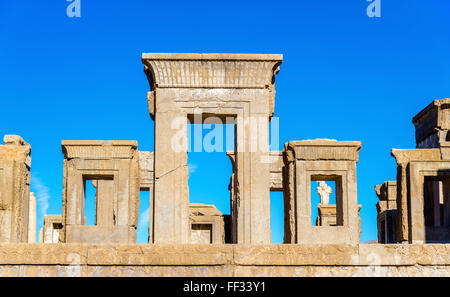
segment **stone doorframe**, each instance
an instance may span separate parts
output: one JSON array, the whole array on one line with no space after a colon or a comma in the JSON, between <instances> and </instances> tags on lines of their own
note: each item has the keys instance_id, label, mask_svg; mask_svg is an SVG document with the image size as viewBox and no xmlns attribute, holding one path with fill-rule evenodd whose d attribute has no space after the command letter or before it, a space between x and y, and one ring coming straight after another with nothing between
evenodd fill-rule
<instances>
[{"instance_id":1,"label":"stone doorframe","mask_svg":"<svg viewBox=\"0 0 450 297\"><path fill-rule=\"evenodd\" d=\"M187 155L187 140L179 149L174 148L173 140L181 134L187 138L188 120L199 114L203 120L207 115L221 118L230 117L235 118L237 159L237 181L240 185L237 212L232 219L232 229L236 230L234 243L257 244L271 244L270 227L270 181L267 157L268 151L269 122L274 112L275 90L275 77L282 62L282 55L228 54L143 54L142 59L151 90L148 94L148 99L150 114L155 123L154 160L153 227L153 243L164 244L176 244L189 243L189 201ZM250 151L250 140L257 128L253 122L247 123L252 117L265 119L265 125L259 125L259 134L267 138L267 151L256 150Z\"/></svg>"},{"instance_id":2,"label":"stone doorframe","mask_svg":"<svg viewBox=\"0 0 450 297\"><path fill-rule=\"evenodd\" d=\"M139 191L140 185L139 158L136 141L80 141L62 141L62 149L64 156L63 201L62 215L63 229L60 235L60 242L71 243L135 243L139 211ZM85 215L85 186L87 180L93 180L93 186L97 188L96 195L96 226L87 226Z\"/></svg>"},{"instance_id":3,"label":"stone doorframe","mask_svg":"<svg viewBox=\"0 0 450 297\"><path fill-rule=\"evenodd\" d=\"M341 141L322 139L315 140L293 141L286 143L284 151L284 173L285 225L285 243L296 244L358 244L360 240L360 226L359 211L360 207L357 202L356 164L359 158L359 152L361 148L361 142L355 141ZM313 181L336 181L336 226L312 226L311 219L311 183Z\"/></svg>"},{"instance_id":4,"label":"stone doorframe","mask_svg":"<svg viewBox=\"0 0 450 297\"><path fill-rule=\"evenodd\" d=\"M396 159L397 163L397 234L399 242L418 244L442 242L447 243L450 239L450 203L449 199L450 187L450 160L446 151L447 147L438 149L393 149L391 153ZM426 178L444 179L443 186L444 207L443 211L444 221L444 225L439 227L426 226L425 222L424 207L424 184Z\"/></svg>"}]
</instances>

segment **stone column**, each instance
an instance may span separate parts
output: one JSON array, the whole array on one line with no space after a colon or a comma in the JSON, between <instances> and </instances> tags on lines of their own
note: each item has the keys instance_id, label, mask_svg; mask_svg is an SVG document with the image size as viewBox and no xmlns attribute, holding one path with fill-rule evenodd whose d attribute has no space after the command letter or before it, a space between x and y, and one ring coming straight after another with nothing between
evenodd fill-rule
<instances>
[{"instance_id":1,"label":"stone column","mask_svg":"<svg viewBox=\"0 0 450 297\"><path fill-rule=\"evenodd\" d=\"M155 114L154 153L155 161L153 204L154 211L153 224L153 243L158 244L184 244L189 243L189 201L187 155L187 118L186 114L179 112L166 112L162 111ZM163 102L173 100L164 96L163 92L158 92L158 96ZM182 143L186 140L186 144Z\"/></svg>"},{"instance_id":2,"label":"stone column","mask_svg":"<svg viewBox=\"0 0 450 297\"><path fill-rule=\"evenodd\" d=\"M28 229L30 194L30 178L31 156L31 146L23 140L20 136L12 135L6 135L4 138L4 145L0 147L0 242L9 243L24 242L28 242Z\"/></svg>"},{"instance_id":3,"label":"stone column","mask_svg":"<svg viewBox=\"0 0 450 297\"><path fill-rule=\"evenodd\" d=\"M237 151L236 158L240 200L238 222L238 243L261 244L271 244L270 219L270 166L269 151L262 151L259 142L262 138L268 141L263 144L268 146L269 127L267 118L260 114L252 114L240 123L238 117L237 132ZM258 125L259 120L267 120L266 124ZM256 139L252 137L256 135Z\"/></svg>"},{"instance_id":4,"label":"stone column","mask_svg":"<svg viewBox=\"0 0 450 297\"><path fill-rule=\"evenodd\" d=\"M115 226L114 205L114 180L96 180L91 181L96 189L96 216L95 220L97 225L108 226Z\"/></svg>"},{"instance_id":5,"label":"stone column","mask_svg":"<svg viewBox=\"0 0 450 297\"><path fill-rule=\"evenodd\" d=\"M28 230L28 243L35 243L36 241L36 199L35 195L32 191L30 194L29 214L29 218L28 223L29 223Z\"/></svg>"},{"instance_id":6,"label":"stone column","mask_svg":"<svg viewBox=\"0 0 450 297\"><path fill-rule=\"evenodd\" d=\"M336 205L324 204L319 204L318 207L318 216L316 222L316 226L336 226Z\"/></svg>"},{"instance_id":7,"label":"stone column","mask_svg":"<svg viewBox=\"0 0 450 297\"><path fill-rule=\"evenodd\" d=\"M376 204L377 210L377 217L378 239L378 243L391 244L397 242L396 235L397 197L397 181L387 181L382 184L375 186L376 195L377 195L380 201Z\"/></svg>"}]
</instances>

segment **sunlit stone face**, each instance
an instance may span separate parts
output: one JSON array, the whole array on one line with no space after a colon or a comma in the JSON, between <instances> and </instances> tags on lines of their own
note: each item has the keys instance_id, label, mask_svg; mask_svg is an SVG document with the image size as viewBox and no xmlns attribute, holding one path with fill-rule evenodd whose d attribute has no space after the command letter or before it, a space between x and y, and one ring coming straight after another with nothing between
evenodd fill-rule
<instances>
[{"instance_id":1,"label":"sunlit stone face","mask_svg":"<svg viewBox=\"0 0 450 297\"><path fill-rule=\"evenodd\" d=\"M208 224L194 224L192 225L191 236L191 243L196 244L208 244L212 243L212 226Z\"/></svg>"}]
</instances>

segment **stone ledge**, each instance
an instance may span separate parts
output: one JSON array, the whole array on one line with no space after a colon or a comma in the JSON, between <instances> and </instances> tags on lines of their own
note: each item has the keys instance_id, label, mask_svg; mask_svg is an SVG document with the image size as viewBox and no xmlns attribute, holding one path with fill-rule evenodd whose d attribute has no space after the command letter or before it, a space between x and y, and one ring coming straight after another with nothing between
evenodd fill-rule
<instances>
[{"instance_id":1,"label":"stone ledge","mask_svg":"<svg viewBox=\"0 0 450 297\"><path fill-rule=\"evenodd\" d=\"M106 244L102 245L94 244L0 244L0 265L70 265L77 261L80 265L95 266L214 266L226 265L247 266L412 266L416 265L425 266L450 266L450 244L405 245L397 244L323 245L210 245L186 245Z\"/></svg>"},{"instance_id":2,"label":"stone ledge","mask_svg":"<svg viewBox=\"0 0 450 297\"><path fill-rule=\"evenodd\" d=\"M279 67L283 59L283 55L245 54L184 54L144 53L142 56L142 61L152 89L159 88L239 88L260 88L264 89L274 85L274 76L278 73Z\"/></svg>"},{"instance_id":3,"label":"stone ledge","mask_svg":"<svg viewBox=\"0 0 450 297\"><path fill-rule=\"evenodd\" d=\"M87 265L88 245L70 244L27 244L0 244L0 265L70 265L75 261L80 263L82 265Z\"/></svg>"},{"instance_id":4,"label":"stone ledge","mask_svg":"<svg viewBox=\"0 0 450 297\"><path fill-rule=\"evenodd\" d=\"M184 53L143 53L141 58L145 61L146 60L205 60L209 61L213 60L226 61L283 61L283 54L204 54L192 53L188 54Z\"/></svg>"},{"instance_id":5,"label":"stone ledge","mask_svg":"<svg viewBox=\"0 0 450 297\"><path fill-rule=\"evenodd\" d=\"M316 266L327 265L352 265L352 256L358 255L358 247L350 245L279 245L252 246L248 245L235 246L234 251L234 263L238 265L247 266L297 266L312 265Z\"/></svg>"},{"instance_id":6,"label":"stone ledge","mask_svg":"<svg viewBox=\"0 0 450 297\"><path fill-rule=\"evenodd\" d=\"M89 244L0 244L0 276L49 276L53 277L72 276L91 276L116 277L120 276L197 277L264 277L345 276L450 276L450 244L410 245L392 245L370 244L348 245L189 245L105 244L101 245Z\"/></svg>"},{"instance_id":7,"label":"stone ledge","mask_svg":"<svg viewBox=\"0 0 450 297\"><path fill-rule=\"evenodd\" d=\"M206 265L219 265L232 264L233 256L233 247L222 245L151 245L142 244L138 245L104 245L93 248L89 248L88 253L88 265L105 265L122 266L120 265L135 266L157 265L164 266L183 266Z\"/></svg>"}]
</instances>

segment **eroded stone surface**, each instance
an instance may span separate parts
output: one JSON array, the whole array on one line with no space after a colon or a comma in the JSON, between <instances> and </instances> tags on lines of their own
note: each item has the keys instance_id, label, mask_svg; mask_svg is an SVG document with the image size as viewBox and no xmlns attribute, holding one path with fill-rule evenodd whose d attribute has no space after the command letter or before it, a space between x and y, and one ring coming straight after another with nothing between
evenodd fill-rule
<instances>
[{"instance_id":1,"label":"eroded stone surface","mask_svg":"<svg viewBox=\"0 0 450 297\"><path fill-rule=\"evenodd\" d=\"M223 214L219 211L217 209L214 205L196 204L190 203L191 242L193 244L208 244L212 243L217 244L225 244L225 227Z\"/></svg>"},{"instance_id":2,"label":"eroded stone surface","mask_svg":"<svg viewBox=\"0 0 450 297\"><path fill-rule=\"evenodd\" d=\"M445 276L450 276L450 245L443 244L431 245L387 245L371 244L349 245L208 245L149 245L103 244L99 245L83 244L0 244L0 276L167 276L190 277L194 276L213 277L236 276L252 277L267 276Z\"/></svg>"},{"instance_id":3,"label":"eroded stone surface","mask_svg":"<svg viewBox=\"0 0 450 297\"><path fill-rule=\"evenodd\" d=\"M375 190L378 197L380 201L376 204L377 210L377 218L378 240L379 243L397 243L396 238L397 206L397 181L387 181L382 184L375 186Z\"/></svg>"},{"instance_id":4,"label":"eroded stone surface","mask_svg":"<svg viewBox=\"0 0 450 297\"><path fill-rule=\"evenodd\" d=\"M32 191L30 194L29 210L28 229L28 243L35 243L36 241L36 205L37 207L35 194Z\"/></svg>"},{"instance_id":5,"label":"eroded stone surface","mask_svg":"<svg viewBox=\"0 0 450 297\"><path fill-rule=\"evenodd\" d=\"M187 119L195 119L197 114L203 121L203 115L235 118L237 134L236 169L234 184L238 185L233 196L231 219L233 243L246 243L259 244L271 242L270 225L270 171L268 145L268 136L264 143L267 150L250 151L251 137L257 135L269 135L269 121L274 112L275 92L275 77L283 60L281 55L197 54L143 54L142 60L150 85L151 91L148 96L150 114L155 121L154 182L154 194L153 243L163 244L188 243L190 234L188 222L189 212L189 202L187 156L187 144L182 144L175 150L172 141L178 132L187 136ZM250 118L256 118L264 120L266 125L256 125ZM168 129L178 122L178 129Z\"/></svg>"},{"instance_id":6,"label":"eroded stone surface","mask_svg":"<svg viewBox=\"0 0 450 297\"><path fill-rule=\"evenodd\" d=\"M135 243L136 238L135 234L138 222L140 185L139 158L136 141L62 141L62 149L65 157L64 168L63 210L62 214L63 228L60 241L65 242L95 243L106 242ZM86 226L84 207L86 182L90 180L96 188L96 226Z\"/></svg>"},{"instance_id":7,"label":"eroded stone surface","mask_svg":"<svg viewBox=\"0 0 450 297\"><path fill-rule=\"evenodd\" d=\"M323 139L316 140L294 141L285 144L284 155L284 170L285 228L285 243L310 244L358 244L360 239L360 226L359 211L360 207L357 202L356 165L361 147L361 143L356 141L340 141ZM311 226L311 181L334 181L336 185L336 226Z\"/></svg>"},{"instance_id":8,"label":"eroded stone surface","mask_svg":"<svg viewBox=\"0 0 450 297\"><path fill-rule=\"evenodd\" d=\"M40 232L39 241L41 243L57 243L62 242L62 237L61 239L63 228L63 219L61 215L45 215L44 218L44 222L43 227Z\"/></svg>"},{"instance_id":9,"label":"eroded stone surface","mask_svg":"<svg viewBox=\"0 0 450 297\"><path fill-rule=\"evenodd\" d=\"M28 242L29 238L29 220L30 214L29 210L30 200L30 178L31 156L31 146L23 140L20 136L14 135L6 135L4 138L4 145L0 146L0 238L0 242Z\"/></svg>"}]
</instances>

